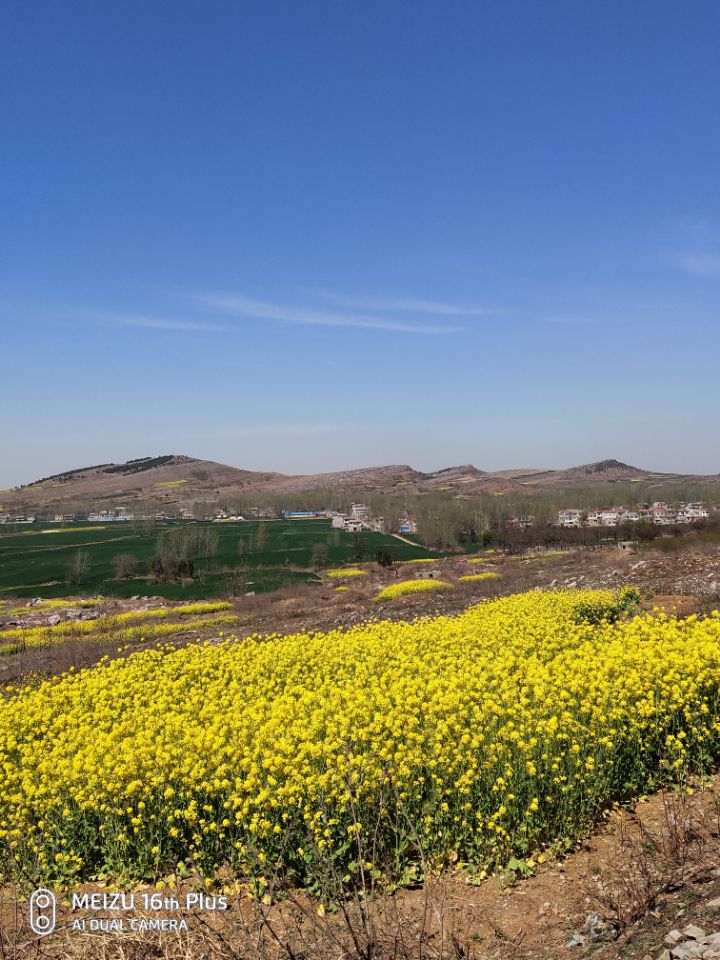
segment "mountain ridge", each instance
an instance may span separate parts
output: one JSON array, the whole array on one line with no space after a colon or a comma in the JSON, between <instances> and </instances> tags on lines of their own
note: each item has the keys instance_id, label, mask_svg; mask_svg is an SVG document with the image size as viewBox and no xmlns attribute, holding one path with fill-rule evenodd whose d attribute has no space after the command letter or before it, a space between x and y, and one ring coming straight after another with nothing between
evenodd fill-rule
<instances>
[{"instance_id":1,"label":"mountain ridge","mask_svg":"<svg viewBox=\"0 0 720 960\"><path fill-rule=\"evenodd\" d=\"M312 474L285 474L273 471L250 470L180 454L136 458L120 463L106 463L63 471L2 493L0 511L28 509L81 501L101 506L129 505L144 501L180 505L208 500L214 502L251 492L294 498L312 491L348 492L358 497L375 494L415 495L445 493L463 496L486 494L526 494L553 487L579 488L601 484L610 488L613 484L643 481L658 485L685 481L720 482L720 475L695 475L651 472L613 458L556 470L522 468L486 472L471 464L446 467L433 471L420 471L407 464L392 464Z\"/></svg>"}]
</instances>

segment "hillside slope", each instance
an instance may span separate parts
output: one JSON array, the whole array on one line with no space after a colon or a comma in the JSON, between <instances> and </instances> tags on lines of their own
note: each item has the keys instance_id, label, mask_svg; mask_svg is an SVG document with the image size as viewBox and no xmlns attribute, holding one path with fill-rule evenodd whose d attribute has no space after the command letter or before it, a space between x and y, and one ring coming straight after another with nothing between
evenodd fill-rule
<instances>
[{"instance_id":1,"label":"hillside slope","mask_svg":"<svg viewBox=\"0 0 720 960\"><path fill-rule=\"evenodd\" d=\"M252 471L184 455L170 454L132 460L125 463L100 464L71 470L50 476L13 490L0 492L0 511L18 513L43 507L90 509L131 505L145 501L170 505L190 505L198 501L220 502L248 491L295 497L307 491L331 490L359 497L372 494L422 494L441 493L459 496L487 494L527 494L556 487L568 492L592 489L606 492L609 503L613 498L613 487L618 484L643 483L650 491L654 486L667 493L668 488L720 483L720 475L702 476L654 473L611 459L558 470L535 470L527 468L486 472L470 464L450 467L430 472L421 472L405 464L385 465L326 473L290 475L269 471Z\"/></svg>"}]
</instances>

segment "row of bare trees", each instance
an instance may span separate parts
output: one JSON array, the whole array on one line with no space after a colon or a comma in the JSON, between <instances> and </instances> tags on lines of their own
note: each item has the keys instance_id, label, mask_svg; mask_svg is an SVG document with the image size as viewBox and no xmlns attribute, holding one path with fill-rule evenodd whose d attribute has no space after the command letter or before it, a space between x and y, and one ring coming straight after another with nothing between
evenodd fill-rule
<instances>
[{"instance_id":1,"label":"row of bare trees","mask_svg":"<svg viewBox=\"0 0 720 960\"><path fill-rule=\"evenodd\" d=\"M217 531L207 527L190 526L178 526L162 532L157 538L155 555L152 560L151 567L153 575L158 582L163 582L169 579L193 578L196 563L200 560L208 560L218 552L219 538Z\"/></svg>"}]
</instances>

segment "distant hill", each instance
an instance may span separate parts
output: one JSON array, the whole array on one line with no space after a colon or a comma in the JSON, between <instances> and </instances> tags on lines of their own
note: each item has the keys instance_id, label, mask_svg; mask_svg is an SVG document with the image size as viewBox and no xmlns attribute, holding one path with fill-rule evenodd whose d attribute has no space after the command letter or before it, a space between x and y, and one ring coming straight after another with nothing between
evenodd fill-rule
<instances>
[{"instance_id":1,"label":"distant hill","mask_svg":"<svg viewBox=\"0 0 720 960\"><path fill-rule=\"evenodd\" d=\"M204 499L215 500L231 493L237 493L244 489L261 487L282 476L276 473L248 471L214 462L181 455L165 455L154 457L147 457L116 464L104 464L80 468L49 476L13 491L3 491L0 497L4 509L11 509L13 504L21 504L28 508L45 504L57 504L59 508L65 503L82 502L93 504L97 508L130 504L145 501L190 503Z\"/></svg>"},{"instance_id":2,"label":"distant hill","mask_svg":"<svg viewBox=\"0 0 720 960\"><path fill-rule=\"evenodd\" d=\"M320 490L347 491L357 496L376 494L426 494L442 492L460 496L487 494L525 494L555 486L569 489L608 488L608 503L612 498L611 487L619 483L641 482L661 486L693 482L720 483L720 475L706 476L652 473L614 459L609 459L558 470L537 470L526 468L488 472L469 464L428 472L419 471L406 464L377 466L327 473L289 475L268 471L252 471L184 455L168 454L140 458L121 463L108 463L74 469L43 478L16 490L2 492L0 510L27 510L52 505L61 511L64 504L83 504L95 509L151 501L172 505L190 505L198 501L222 502L224 498L250 491L294 495Z\"/></svg>"},{"instance_id":3,"label":"distant hill","mask_svg":"<svg viewBox=\"0 0 720 960\"><path fill-rule=\"evenodd\" d=\"M290 476L278 476L268 484L268 488L279 492L284 490L294 492L327 488L332 489L363 489L369 492L385 492L400 486L408 485L413 486L421 482L425 475L406 465L389 465L326 473Z\"/></svg>"},{"instance_id":4,"label":"distant hill","mask_svg":"<svg viewBox=\"0 0 720 960\"><path fill-rule=\"evenodd\" d=\"M636 479L647 475L648 472L633 466L626 464L614 459L608 459L582 465L558 471L552 471L553 479L562 481L596 479L606 480L608 479L619 480Z\"/></svg>"}]
</instances>

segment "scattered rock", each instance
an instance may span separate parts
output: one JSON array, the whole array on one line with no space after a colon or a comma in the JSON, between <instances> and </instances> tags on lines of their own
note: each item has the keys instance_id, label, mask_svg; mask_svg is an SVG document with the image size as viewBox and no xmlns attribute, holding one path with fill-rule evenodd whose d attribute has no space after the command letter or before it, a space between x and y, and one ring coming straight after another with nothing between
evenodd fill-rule
<instances>
[{"instance_id":1,"label":"scattered rock","mask_svg":"<svg viewBox=\"0 0 720 960\"><path fill-rule=\"evenodd\" d=\"M699 940L703 940L706 936L705 930L693 924L688 924L682 931L682 935L686 938L698 941Z\"/></svg>"},{"instance_id":2,"label":"scattered rock","mask_svg":"<svg viewBox=\"0 0 720 960\"><path fill-rule=\"evenodd\" d=\"M577 933L573 933L570 937L566 945L566 949L573 949L581 946L585 944L586 938L582 935Z\"/></svg>"},{"instance_id":3,"label":"scattered rock","mask_svg":"<svg viewBox=\"0 0 720 960\"><path fill-rule=\"evenodd\" d=\"M588 936L592 940L596 940L600 939L604 936L606 929L601 917L597 914L589 914L586 918L583 927L583 933Z\"/></svg>"},{"instance_id":4,"label":"scattered rock","mask_svg":"<svg viewBox=\"0 0 720 960\"><path fill-rule=\"evenodd\" d=\"M704 949L702 945L694 941L678 945L670 951L673 960L697 960L702 957Z\"/></svg>"}]
</instances>

